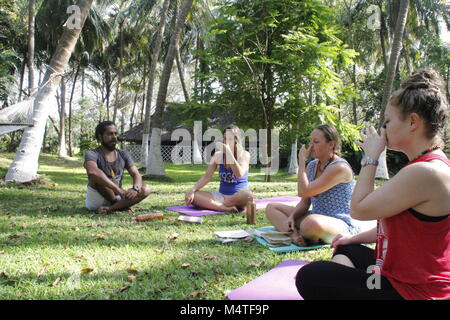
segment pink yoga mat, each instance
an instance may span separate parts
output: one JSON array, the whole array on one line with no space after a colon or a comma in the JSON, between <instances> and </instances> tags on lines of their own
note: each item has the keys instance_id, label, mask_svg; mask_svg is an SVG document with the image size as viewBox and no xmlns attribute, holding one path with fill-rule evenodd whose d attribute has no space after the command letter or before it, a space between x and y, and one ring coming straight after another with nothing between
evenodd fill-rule
<instances>
[{"instance_id":1,"label":"pink yoga mat","mask_svg":"<svg viewBox=\"0 0 450 320\"><path fill-rule=\"evenodd\" d=\"M289 260L281 263L268 272L239 288L232 291L227 295L230 300L303 300L303 299L298 292L295 283L295 278L297 273L301 267L307 264L306 262L295 260Z\"/></svg>"},{"instance_id":2,"label":"pink yoga mat","mask_svg":"<svg viewBox=\"0 0 450 320\"><path fill-rule=\"evenodd\" d=\"M167 207L166 210L178 212L186 215L199 217L197 216L213 215L218 214L222 214L226 212L224 212L209 210L199 209L191 205L188 206L184 205L180 205L176 206ZM277 202L293 206L297 205L301 198L294 196L281 196L277 197L269 198L255 200L257 210L266 208L267 205L272 202Z\"/></svg>"}]
</instances>

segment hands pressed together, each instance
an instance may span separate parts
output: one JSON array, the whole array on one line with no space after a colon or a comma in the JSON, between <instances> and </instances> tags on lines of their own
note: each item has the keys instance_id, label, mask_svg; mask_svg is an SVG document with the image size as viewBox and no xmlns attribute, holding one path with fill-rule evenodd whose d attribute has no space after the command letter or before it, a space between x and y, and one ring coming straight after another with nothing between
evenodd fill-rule
<instances>
[{"instance_id":1,"label":"hands pressed together","mask_svg":"<svg viewBox=\"0 0 450 320\"><path fill-rule=\"evenodd\" d=\"M360 134L362 141L355 141L355 144L362 148L365 154L366 155L374 159L378 159L380 155L385 149L387 144L386 128L382 127L379 135L373 126L369 126L364 129L364 131L361 131Z\"/></svg>"}]
</instances>

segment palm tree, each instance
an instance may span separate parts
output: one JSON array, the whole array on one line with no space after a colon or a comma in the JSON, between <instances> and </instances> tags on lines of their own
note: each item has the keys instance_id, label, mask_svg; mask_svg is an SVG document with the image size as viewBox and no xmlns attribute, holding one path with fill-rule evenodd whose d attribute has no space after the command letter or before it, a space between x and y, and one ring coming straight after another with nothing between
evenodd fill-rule
<instances>
[{"instance_id":1,"label":"palm tree","mask_svg":"<svg viewBox=\"0 0 450 320\"><path fill-rule=\"evenodd\" d=\"M153 90L156 73L156 69L161 48L163 37L167 16L170 0L164 0L161 13L161 19L159 25L155 42L153 47L150 66L148 83L147 84L147 91L146 98L145 115L142 142L142 147L141 166L146 167L148 159L148 144L150 131L151 111L151 107L153 95Z\"/></svg>"},{"instance_id":2,"label":"palm tree","mask_svg":"<svg viewBox=\"0 0 450 320\"><path fill-rule=\"evenodd\" d=\"M49 99L53 96L61 80L61 76L65 71L68 65L70 58L80 36L81 31L93 2L93 0L78 0L77 5L80 10L77 19L80 28L64 26L64 30L61 36L54 54L44 77L42 87L40 88L34 101L34 108L32 120L33 126L25 129L23 135L21 142L13 162L10 166L6 176L6 181L26 182L37 178L38 161L46 125L46 121L49 112L48 103Z\"/></svg>"},{"instance_id":3,"label":"palm tree","mask_svg":"<svg viewBox=\"0 0 450 320\"><path fill-rule=\"evenodd\" d=\"M176 26L171 37L170 45L166 57L161 75L155 110L151 124L152 130L150 142L150 150L146 170L147 175L163 177L165 174L164 166L161 152L161 137L162 117L164 112L166 99L168 90L168 86L175 57L177 52L177 47L182 29L186 20L188 13L192 6L193 0L185 0L180 10L177 20Z\"/></svg>"},{"instance_id":4,"label":"palm tree","mask_svg":"<svg viewBox=\"0 0 450 320\"><path fill-rule=\"evenodd\" d=\"M406 23L408 14L409 0L401 0L400 3L397 19L395 26L394 36L392 46L389 62L383 94L380 117L379 127L381 127L384 121L384 113L388 100L391 95L394 81L396 74L400 56L402 49L402 41ZM389 178L386 162L386 149L380 157L379 162L380 163L377 168L376 177L387 179Z\"/></svg>"},{"instance_id":5,"label":"palm tree","mask_svg":"<svg viewBox=\"0 0 450 320\"><path fill-rule=\"evenodd\" d=\"M379 126L381 126L384 121L384 112L389 98L392 92L393 85L402 48L402 41L406 23L408 14L409 2L408 0L401 0L399 10L395 27L394 36L389 62L383 94Z\"/></svg>"},{"instance_id":6,"label":"palm tree","mask_svg":"<svg viewBox=\"0 0 450 320\"><path fill-rule=\"evenodd\" d=\"M35 37L35 18L36 0L30 0L29 3L28 31L28 43L27 62L29 73L28 79L29 81L29 95L33 94L35 81L34 78L34 59Z\"/></svg>"}]
</instances>

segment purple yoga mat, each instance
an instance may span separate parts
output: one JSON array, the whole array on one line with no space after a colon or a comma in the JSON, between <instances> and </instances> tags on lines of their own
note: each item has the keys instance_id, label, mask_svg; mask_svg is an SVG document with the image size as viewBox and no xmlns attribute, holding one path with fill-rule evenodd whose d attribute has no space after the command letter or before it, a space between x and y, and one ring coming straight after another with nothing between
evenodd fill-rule
<instances>
[{"instance_id":1,"label":"purple yoga mat","mask_svg":"<svg viewBox=\"0 0 450 320\"><path fill-rule=\"evenodd\" d=\"M184 205L180 205L176 206L167 207L166 210L178 212L186 215L198 217L208 215L222 214L226 212L224 212L209 210L199 209L191 205L188 206ZM278 197L259 199L255 200L257 210L266 208L267 205L272 202L277 202L293 206L297 205L301 198L294 196L278 196Z\"/></svg>"},{"instance_id":2,"label":"purple yoga mat","mask_svg":"<svg viewBox=\"0 0 450 320\"><path fill-rule=\"evenodd\" d=\"M289 260L281 263L266 273L241 287L230 292L227 295L230 300L303 300L303 299L298 292L295 283L295 278L299 269L308 263L298 260Z\"/></svg>"}]
</instances>

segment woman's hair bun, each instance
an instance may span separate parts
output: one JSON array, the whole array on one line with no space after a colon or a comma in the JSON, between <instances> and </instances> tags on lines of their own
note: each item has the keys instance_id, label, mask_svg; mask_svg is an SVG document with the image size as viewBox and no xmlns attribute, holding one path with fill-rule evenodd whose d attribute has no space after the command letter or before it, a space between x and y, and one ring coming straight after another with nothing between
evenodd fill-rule
<instances>
[{"instance_id":1,"label":"woman's hair bun","mask_svg":"<svg viewBox=\"0 0 450 320\"><path fill-rule=\"evenodd\" d=\"M405 80L402 84L402 89L426 89L434 91L439 92L442 85L442 81L439 75L436 71L432 70L419 70L414 73Z\"/></svg>"}]
</instances>

